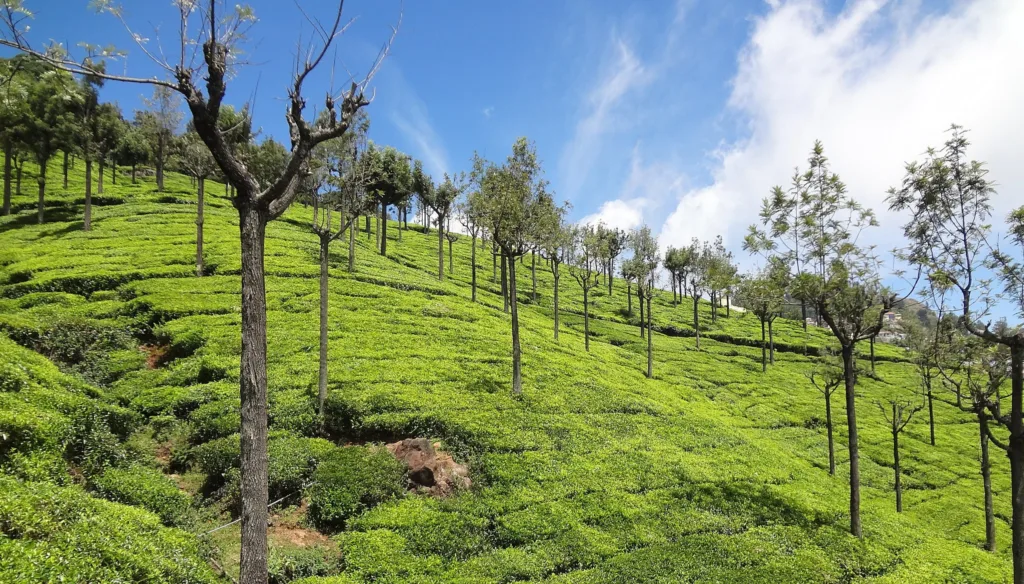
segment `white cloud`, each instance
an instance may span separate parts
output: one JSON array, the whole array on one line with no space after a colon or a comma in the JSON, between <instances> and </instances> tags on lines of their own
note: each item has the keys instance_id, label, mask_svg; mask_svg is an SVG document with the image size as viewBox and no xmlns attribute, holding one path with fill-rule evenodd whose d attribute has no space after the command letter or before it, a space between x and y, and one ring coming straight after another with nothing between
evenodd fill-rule
<instances>
[{"instance_id":1,"label":"white cloud","mask_svg":"<svg viewBox=\"0 0 1024 584\"><path fill-rule=\"evenodd\" d=\"M491 118L494 112L494 106L488 106L483 109L482 112L485 118Z\"/></svg>"},{"instance_id":2,"label":"white cloud","mask_svg":"<svg viewBox=\"0 0 1024 584\"><path fill-rule=\"evenodd\" d=\"M820 0L773 1L768 15L756 21L752 37L741 54L728 107L745 121L750 134L739 143L725 145L716 153L712 184L684 193L662 227L662 245L681 245L694 236L705 238L721 233L739 258L747 255L738 248L747 225L756 222L760 201L775 183L786 185L796 164L806 168L806 158L815 139L821 139L835 171L844 179L852 196L878 213L882 226L869 236L885 249L900 242L902 218L887 212L884 190L901 181L904 161L919 159L927 146L941 146L949 123L957 122L971 129L972 157L989 162L990 177L1001 185L995 208L1000 222L1012 203L1023 200L1013 189L1024 182L1024 168L1018 160L1024 145L1024 65L1019 56L1024 55L1024 3L1019 0L977 0L957 4L948 14L925 17L914 2L888 5L881 0L851 1L838 15L828 16Z\"/></svg>"},{"instance_id":3,"label":"white cloud","mask_svg":"<svg viewBox=\"0 0 1024 584\"><path fill-rule=\"evenodd\" d=\"M675 200L682 194L686 181L685 177L677 170L675 165L662 161L646 164L642 158L639 143L632 150L630 172L620 191L618 198L603 203L597 212L586 216L579 221L583 224L594 224L601 222L610 227L615 227L627 230L653 221L652 213L658 212L659 202L666 200Z\"/></svg>"},{"instance_id":4,"label":"white cloud","mask_svg":"<svg viewBox=\"0 0 1024 584\"><path fill-rule=\"evenodd\" d=\"M396 97L390 113L390 119L410 143L410 154L423 160L426 169L437 179L449 170L448 155L441 138L433 127L427 106L406 81L401 69L393 64L388 68L389 76L393 84L392 91Z\"/></svg>"},{"instance_id":5,"label":"white cloud","mask_svg":"<svg viewBox=\"0 0 1024 584\"><path fill-rule=\"evenodd\" d=\"M614 128L612 118L618 104L630 91L644 84L650 78L644 65L629 46L622 39L615 39L614 44L614 58L605 64L603 72L588 95L585 109L587 113L577 123L573 137L563 150L560 162L560 175L563 179L562 190L571 198L580 189L587 174L600 152L602 136Z\"/></svg>"}]
</instances>

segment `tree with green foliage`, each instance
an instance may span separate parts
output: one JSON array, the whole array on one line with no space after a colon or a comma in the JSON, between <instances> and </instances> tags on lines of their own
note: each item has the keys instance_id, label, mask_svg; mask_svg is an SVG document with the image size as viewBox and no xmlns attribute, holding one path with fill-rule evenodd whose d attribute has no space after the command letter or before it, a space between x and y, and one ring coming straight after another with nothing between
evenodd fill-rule
<instances>
[{"instance_id":1,"label":"tree with green foliage","mask_svg":"<svg viewBox=\"0 0 1024 584\"><path fill-rule=\"evenodd\" d=\"M265 230L268 222L282 215L299 194L306 163L316 145L345 134L356 111L370 103L364 91L390 49L391 41L381 50L362 81L353 81L345 91L328 93L324 104L331 122L325 127L317 127L302 117L306 104L302 89L310 76L332 51L331 47L344 29L342 19L344 2L339 2L334 16L323 25L316 24L321 42L296 59L294 76L288 91L286 118L289 127L290 149L287 166L278 177L262 185L231 148L227 135L218 124L229 81L235 76L248 29L257 20L250 6L238 5L221 13L222 3L212 0L180 3L180 50L144 53L169 74L164 77L136 77L95 71L86 60L72 59L66 52L34 48L29 42L27 18L32 15L19 0L0 16L0 44L40 58L56 67L77 74L96 74L108 80L152 85L156 90L154 104L164 103L163 94L180 93L191 113L194 126L235 191L232 201L239 214L242 289L240 393L241 401L241 532L240 583L263 584L267 581L267 505L268 501L267 442L266 306L264 260ZM130 37L141 43L143 37L132 30L118 4L100 1L98 8L112 14L127 26ZM172 126L174 107L159 108L169 114L158 127L160 134ZM36 139L38 157L45 162L53 152ZM170 64L163 55L181 55L177 63ZM156 155L161 169L164 153Z\"/></svg>"},{"instance_id":2,"label":"tree with green foliage","mask_svg":"<svg viewBox=\"0 0 1024 584\"><path fill-rule=\"evenodd\" d=\"M903 509L902 500L902 490L901 471L899 451L899 437L913 418L914 414L922 409L922 405L916 404L911 401L897 398L889 398L885 402L877 401L877 405L887 423L893 442L894 478L894 486L896 498L896 512L901 514Z\"/></svg>"},{"instance_id":3,"label":"tree with green foliage","mask_svg":"<svg viewBox=\"0 0 1024 584\"><path fill-rule=\"evenodd\" d=\"M808 197L808 185L815 177L811 171L801 174L797 168L792 176L790 189L786 191L780 186L773 187L771 195L763 200L760 214L763 230L754 225L750 226L748 233L744 240L743 249L752 253L757 253L767 257L773 256L780 258L791 266L791 271L797 279L804 273L804 244L801 240L803 215L802 204ZM800 299L802 326L807 331L807 300Z\"/></svg>"},{"instance_id":4,"label":"tree with green foliage","mask_svg":"<svg viewBox=\"0 0 1024 584\"><path fill-rule=\"evenodd\" d=\"M522 136L513 144L512 153L501 166L475 156L473 164L473 182L478 185L484 201L483 212L484 222L507 267L508 273L508 295L511 311L512 328L513 392L516 396L522 393L521 355L516 274L515 269L516 260L529 251L537 238L537 231L542 223L540 219L548 213L552 204L552 197L547 191L547 181L542 178L543 173L534 145Z\"/></svg>"},{"instance_id":5,"label":"tree with green foliage","mask_svg":"<svg viewBox=\"0 0 1024 584\"><path fill-rule=\"evenodd\" d=\"M37 180L38 188L38 209L37 220L41 225L44 221L44 214L46 183L46 169L51 158L64 143L64 139L76 125L76 112L80 107L82 97L74 81L67 72L47 67L42 62L29 62L25 66L31 69L34 80L28 86L26 103L29 109L24 119L24 124L18 127L18 140L31 154L39 168Z\"/></svg>"},{"instance_id":6,"label":"tree with green foliage","mask_svg":"<svg viewBox=\"0 0 1024 584\"><path fill-rule=\"evenodd\" d=\"M558 341L560 324L559 292L562 267L566 260L568 249L571 243L572 231L570 227L566 225L565 218L570 208L569 204L565 203L561 208L553 205L547 208L545 213L538 218L537 239L536 244L543 259L547 262L553 278L553 313L554 339Z\"/></svg>"},{"instance_id":7,"label":"tree with green foliage","mask_svg":"<svg viewBox=\"0 0 1024 584\"><path fill-rule=\"evenodd\" d=\"M1006 416L992 403L992 420L1010 431L1006 444L1011 474L1013 565L1015 584L1024 584L1024 329L993 326L988 319L991 308L998 302L1006 302L1018 316L1024 316L1024 266L1004 249L990 244L991 197L996 191L984 163L969 159L966 148L970 145L964 127L952 125L949 137L941 149L929 149L923 162L908 162L901 186L890 188L888 201L892 210L910 212L910 218L903 228L909 242L903 258L924 270L928 288L934 296L951 299L959 308L961 325L970 333L991 344L1006 346L1010 354L1011 410ZM1024 210L1017 210L1008 217L1009 234L1007 239L1016 256L1024 246ZM999 294L987 274L993 274L1004 283L1003 294Z\"/></svg>"},{"instance_id":8,"label":"tree with green foliage","mask_svg":"<svg viewBox=\"0 0 1024 584\"><path fill-rule=\"evenodd\" d=\"M707 290L712 306L712 323L717 322L718 310L721 304L722 296L728 294L737 281L738 268L733 264L732 255L725 247L721 235L714 240L707 257Z\"/></svg>"},{"instance_id":9,"label":"tree with green foliage","mask_svg":"<svg viewBox=\"0 0 1024 584\"><path fill-rule=\"evenodd\" d=\"M113 154L115 165L131 166L132 185L137 183L137 165L146 163L149 159L150 152L145 135L139 127L133 124L127 123Z\"/></svg>"},{"instance_id":10,"label":"tree with green foliage","mask_svg":"<svg viewBox=\"0 0 1024 584\"><path fill-rule=\"evenodd\" d=\"M172 151L172 141L177 134L183 119L183 115L181 111L181 98L178 92L173 88L154 84L152 98L142 98L147 110L136 111L136 125L139 126L148 140L152 159L155 165L157 190L162 192L164 188L164 173L165 165Z\"/></svg>"},{"instance_id":11,"label":"tree with green foliage","mask_svg":"<svg viewBox=\"0 0 1024 584\"><path fill-rule=\"evenodd\" d=\"M11 59L0 59L0 138L4 151L4 179L2 208L0 214L5 216L10 215L13 177L12 164L18 150L21 146L18 140L18 128L27 124L29 87L33 80L26 68L27 57L19 56Z\"/></svg>"},{"instance_id":12,"label":"tree with green foliage","mask_svg":"<svg viewBox=\"0 0 1024 584\"><path fill-rule=\"evenodd\" d=\"M694 237L689 250L692 269L689 269L691 293L693 304L693 325L695 333L696 349L700 348L699 298L706 292L710 299L713 281L713 270L715 249L714 242L701 242Z\"/></svg>"},{"instance_id":13,"label":"tree with green foliage","mask_svg":"<svg viewBox=\"0 0 1024 584\"><path fill-rule=\"evenodd\" d=\"M95 135L95 148L97 156L98 167L97 194L103 194L104 190L103 176L106 165L110 162L112 183L116 185L117 169L117 161L114 153L120 143L122 135L125 131L127 125L118 106L113 103L100 103L98 108L95 122L96 126Z\"/></svg>"},{"instance_id":14,"label":"tree with green foliage","mask_svg":"<svg viewBox=\"0 0 1024 584\"><path fill-rule=\"evenodd\" d=\"M603 269L607 279L608 292L609 296L612 294L613 278L617 259L629 244L629 234L625 231L619 228L612 228L606 227L600 223L597 228L602 244L602 259L604 263Z\"/></svg>"},{"instance_id":15,"label":"tree with green foliage","mask_svg":"<svg viewBox=\"0 0 1024 584\"><path fill-rule=\"evenodd\" d=\"M832 396L838 388L844 384L844 376L842 366L831 351L828 351L823 359L814 366L807 374L811 383L824 397L826 416L826 425L829 461L829 474L834 476L836 468L835 459L835 451L833 435L833 427L831 400Z\"/></svg>"},{"instance_id":16,"label":"tree with green foliage","mask_svg":"<svg viewBox=\"0 0 1024 584\"><path fill-rule=\"evenodd\" d=\"M744 277L741 281L737 290L737 295L743 306L757 317L761 325L762 373L766 372L769 361L768 353L770 348L771 356L770 361L774 365L774 348L773 337L770 333L774 321L782 314L786 280L788 279L788 265L780 261L773 261L768 268L756 274ZM769 332L768 340L766 340L766 326Z\"/></svg>"},{"instance_id":17,"label":"tree with green foliage","mask_svg":"<svg viewBox=\"0 0 1024 584\"><path fill-rule=\"evenodd\" d=\"M476 240L483 235L484 203L479 190L475 189L464 195L464 199L457 204L458 216L460 222L471 238L471 298L473 302L477 302L477 275Z\"/></svg>"},{"instance_id":18,"label":"tree with green foliage","mask_svg":"<svg viewBox=\"0 0 1024 584\"><path fill-rule=\"evenodd\" d=\"M424 199L437 218L438 240L438 279L444 281L444 244L446 228L455 205L466 190L466 177L461 173L451 178L446 172L442 182L433 188L422 185L426 182L431 182L431 178L422 171L421 163L417 161L413 172L414 178L413 183L419 185L417 191L425 194L426 198Z\"/></svg>"},{"instance_id":19,"label":"tree with green foliage","mask_svg":"<svg viewBox=\"0 0 1024 584\"><path fill-rule=\"evenodd\" d=\"M850 532L857 537L861 537L859 444L856 411L856 394L857 372L855 354L857 342L871 338L881 330L884 315L894 304L895 296L881 284L878 272L878 261L870 249L857 245L858 237L865 228L877 225L873 212L859 204L847 194L845 186L837 174L832 172L821 142L815 142L810 156L805 190L801 193L799 227L805 271L796 275L791 288L796 296L814 307L840 345L840 352L843 364L850 466Z\"/></svg>"},{"instance_id":20,"label":"tree with green foliage","mask_svg":"<svg viewBox=\"0 0 1024 584\"><path fill-rule=\"evenodd\" d=\"M191 130L183 135L176 145L174 159L176 166L186 174L195 178L197 189L196 242L196 276L201 277L204 273L203 233L204 223L205 197L205 180L217 170L216 163L206 146L202 141L198 134Z\"/></svg>"},{"instance_id":21,"label":"tree with green foliage","mask_svg":"<svg viewBox=\"0 0 1024 584\"><path fill-rule=\"evenodd\" d=\"M387 208L402 201L413 190L413 175L408 156L391 147L379 148L371 143L360 158L360 162L363 166L360 170L366 190L374 197L380 214L380 255L387 255Z\"/></svg>"},{"instance_id":22,"label":"tree with green foliage","mask_svg":"<svg viewBox=\"0 0 1024 584\"><path fill-rule=\"evenodd\" d=\"M926 327L916 319L904 319L901 326L905 337L903 343L909 350L921 384L921 390L926 402L929 418L930 444L935 447L934 398L935 383L941 379L939 359L942 351L941 340L949 334L943 334L943 329L949 328L948 323L944 322L940 311L940 317L933 328Z\"/></svg>"},{"instance_id":23,"label":"tree with green foliage","mask_svg":"<svg viewBox=\"0 0 1024 584\"><path fill-rule=\"evenodd\" d=\"M98 143L101 139L101 125L99 119L99 109L100 105L98 92L103 83L103 78L91 75L84 75L81 80L79 86L79 99L76 104L74 126L68 145L73 147L80 152L85 163L85 195L83 219L83 231L90 231L93 187L93 164L99 155ZM103 61L91 65L101 71L106 70ZM65 148L65 158L68 152ZM65 177L65 189L67 184Z\"/></svg>"},{"instance_id":24,"label":"tree with green foliage","mask_svg":"<svg viewBox=\"0 0 1024 584\"><path fill-rule=\"evenodd\" d=\"M646 322L641 325L646 327L647 337L647 366L646 375L648 379L653 377L652 301L656 288L660 258L657 241L648 226L644 225L633 230L627 240L632 248L634 268L637 279L637 286L641 299L646 305ZM609 240L607 234L601 246L607 248ZM609 271L614 264L613 261L605 265Z\"/></svg>"},{"instance_id":25,"label":"tree with green foliage","mask_svg":"<svg viewBox=\"0 0 1024 584\"><path fill-rule=\"evenodd\" d=\"M588 353L590 348L589 337L589 297L591 290L600 285L600 273L602 268L601 249L601 241L594 226L590 225L582 225L572 228L566 254L567 263L570 273L582 289L584 306L584 328L585 348Z\"/></svg>"}]
</instances>

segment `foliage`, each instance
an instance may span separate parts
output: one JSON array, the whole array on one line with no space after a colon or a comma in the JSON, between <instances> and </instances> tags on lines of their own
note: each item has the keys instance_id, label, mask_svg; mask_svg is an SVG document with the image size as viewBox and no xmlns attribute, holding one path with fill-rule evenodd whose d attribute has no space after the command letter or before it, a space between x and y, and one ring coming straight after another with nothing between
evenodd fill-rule
<instances>
[{"instance_id":1,"label":"foliage","mask_svg":"<svg viewBox=\"0 0 1024 584\"><path fill-rule=\"evenodd\" d=\"M364 510L401 494L405 487L405 468L385 450L350 447L333 450L317 467L313 477L313 483L307 491L309 502L309 518L320 528L335 530L343 528L347 520Z\"/></svg>"},{"instance_id":2,"label":"foliage","mask_svg":"<svg viewBox=\"0 0 1024 584\"><path fill-rule=\"evenodd\" d=\"M159 470L139 465L135 465L124 468L109 468L100 475L93 478L91 482L92 487L100 496L111 501L144 508L158 515L164 524L170 526L182 526L187 523L190 504L190 497L179 489L176 485Z\"/></svg>"}]
</instances>

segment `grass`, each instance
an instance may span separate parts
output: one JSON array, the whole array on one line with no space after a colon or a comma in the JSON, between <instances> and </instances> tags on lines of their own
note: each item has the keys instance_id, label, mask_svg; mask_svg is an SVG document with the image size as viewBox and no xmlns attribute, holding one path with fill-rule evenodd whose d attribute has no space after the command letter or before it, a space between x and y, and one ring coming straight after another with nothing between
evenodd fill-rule
<instances>
[{"instance_id":1,"label":"grass","mask_svg":"<svg viewBox=\"0 0 1024 584\"><path fill-rule=\"evenodd\" d=\"M756 317L735 312L711 322L709 304L701 302L702 348L694 346L690 298L675 308L667 292L654 299L654 379L645 379L646 345L626 307L624 282L592 295L591 352L583 351L582 295L568 274L561 279L561 341L552 335L551 276L538 258L538 299L531 300L530 258L519 268L525 396L511 397L510 325L487 254L478 249L478 304L470 302L469 237L455 243L454 273L438 282L436 232L399 231L392 225L386 259L360 230L355 274L346 272L347 247L337 242L331 252L328 437L341 446L420 436L436 439L471 469L474 488L443 500L412 494L392 498L348 520L340 531L327 534L343 559L324 582L994 582L1009 581L1009 481L1006 461L999 459L993 472L999 552L983 552L984 526L976 424L946 403L936 403L937 447L928 445L927 417L917 416L901 439L905 513L894 513L891 439L874 402L897 393L912 395L919 382L901 350L878 344L877 378L862 376L858 391L865 538L848 536L845 413L841 398L834 401L839 474L828 476L823 400L804 376L814 363L808 355L829 343L825 332L777 320L778 362L761 374ZM68 384L92 402L138 420L121 441L150 445L155 423L175 425L177 438L162 443L171 461L164 471L189 477L201 517L193 531L205 531L232 519L231 471L198 479L197 453L210 454L237 432L240 279L237 214L217 188L207 189L206 262L213 275L194 277L194 197L189 179L169 173L166 193L155 193L151 179L105 185L113 203L94 208L93 232L82 233L75 194L52 195L54 221L35 226L31 191L14 200L21 213L0 220L0 332L48 355L67 373L6 341L10 362L49 369L39 392ZM316 239L306 227L311 210L297 205L267 230L268 370L272 433L283 441L319 434L315 404L318 300ZM7 461L4 481L61 486L93 501L89 476L76 482L74 465L31 475ZM17 400L2 392L4 415L54 417L46 399ZM233 566L238 532L228 529L217 532L212 551L219 566ZM43 434L11 451L62 456L60 435ZM159 346L167 353L151 369L137 345ZM51 338L82 346L72 356L53 350ZM23 541L0 516L1 543ZM288 480L307 480L313 468L285 468ZM17 489L8 489L6 499L38 505ZM49 184L60 185L59 164L51 164ZM290 544L277 538L271 542L284 554ZM80 331L69 341L55 331ZM169 571L153 580L175 581ZM206 557L197 546L190 558Z\"/></svg>"}]
</instances>

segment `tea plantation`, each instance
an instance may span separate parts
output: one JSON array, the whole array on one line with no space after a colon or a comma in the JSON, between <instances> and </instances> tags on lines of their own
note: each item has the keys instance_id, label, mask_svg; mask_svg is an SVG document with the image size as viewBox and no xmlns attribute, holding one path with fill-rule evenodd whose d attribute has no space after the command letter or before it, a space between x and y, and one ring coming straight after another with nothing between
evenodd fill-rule
<instances>
[{"instance_id":1,"label":"tea plantation","mask_svg":"<svg viewBox=\"0 0 1024 584\"><path fill-rule=\"evenodd\" d=\"M354 273L347 272L347 242L333 244L330 270L329 397L323 422L315 415L318 335L317 241L308 228L312 210L298 204L268 229L267 248L271 501L271 579L275 582L531 582L572 583L1005 582L1010 580L1008 468L1004 457L995 458L994 483L999 551L986 552L976 423L950 405L936 401L937 446L929 445L927 414L918 414L901 439L905 512L895 513L892 441L875 401L917 391L917 374L901 349L879 344L875 375L861 374L858 391L865 538L849 536L843 400L833 399L838 475L829 476L823 399L806 377L829 335L788 320L777 322L777 362L762 375L757 318L736 310L712 323L710 305L701 302L702 339L696 348L689 297L676 307L667 291L654 300L654 379L645 379L646 351L620 279L592 293L591 352L584 352L582 293L569 275L560 279L561 335L553 340L552 274L538 257L534 300L529 255L518 270L523 340L524 395L518 400L511 393L510 325L487 251L477 248L478 303L470 302L470 239L464 235L454 245L454 273L437 280L437 234L389 227L388 258L378 255L360 220ZM67 192L53 164L45 225L35 224L33 188L14 198L17 213L0 221L0 582L226 582L238 572L238 491L239 244L236 212L215 183L207 188L205 277L194 276L196 200L188 178L170 174L163 194L145 177L136 186L124 175L95 200L92 232L81 231L82 168L74 168ZM410 437L430 437L469 468L473 487L443 499L408 490L403 468L379 445ZM23 184L35 186L28 164Z\"/></svg>"}]
</instances>

